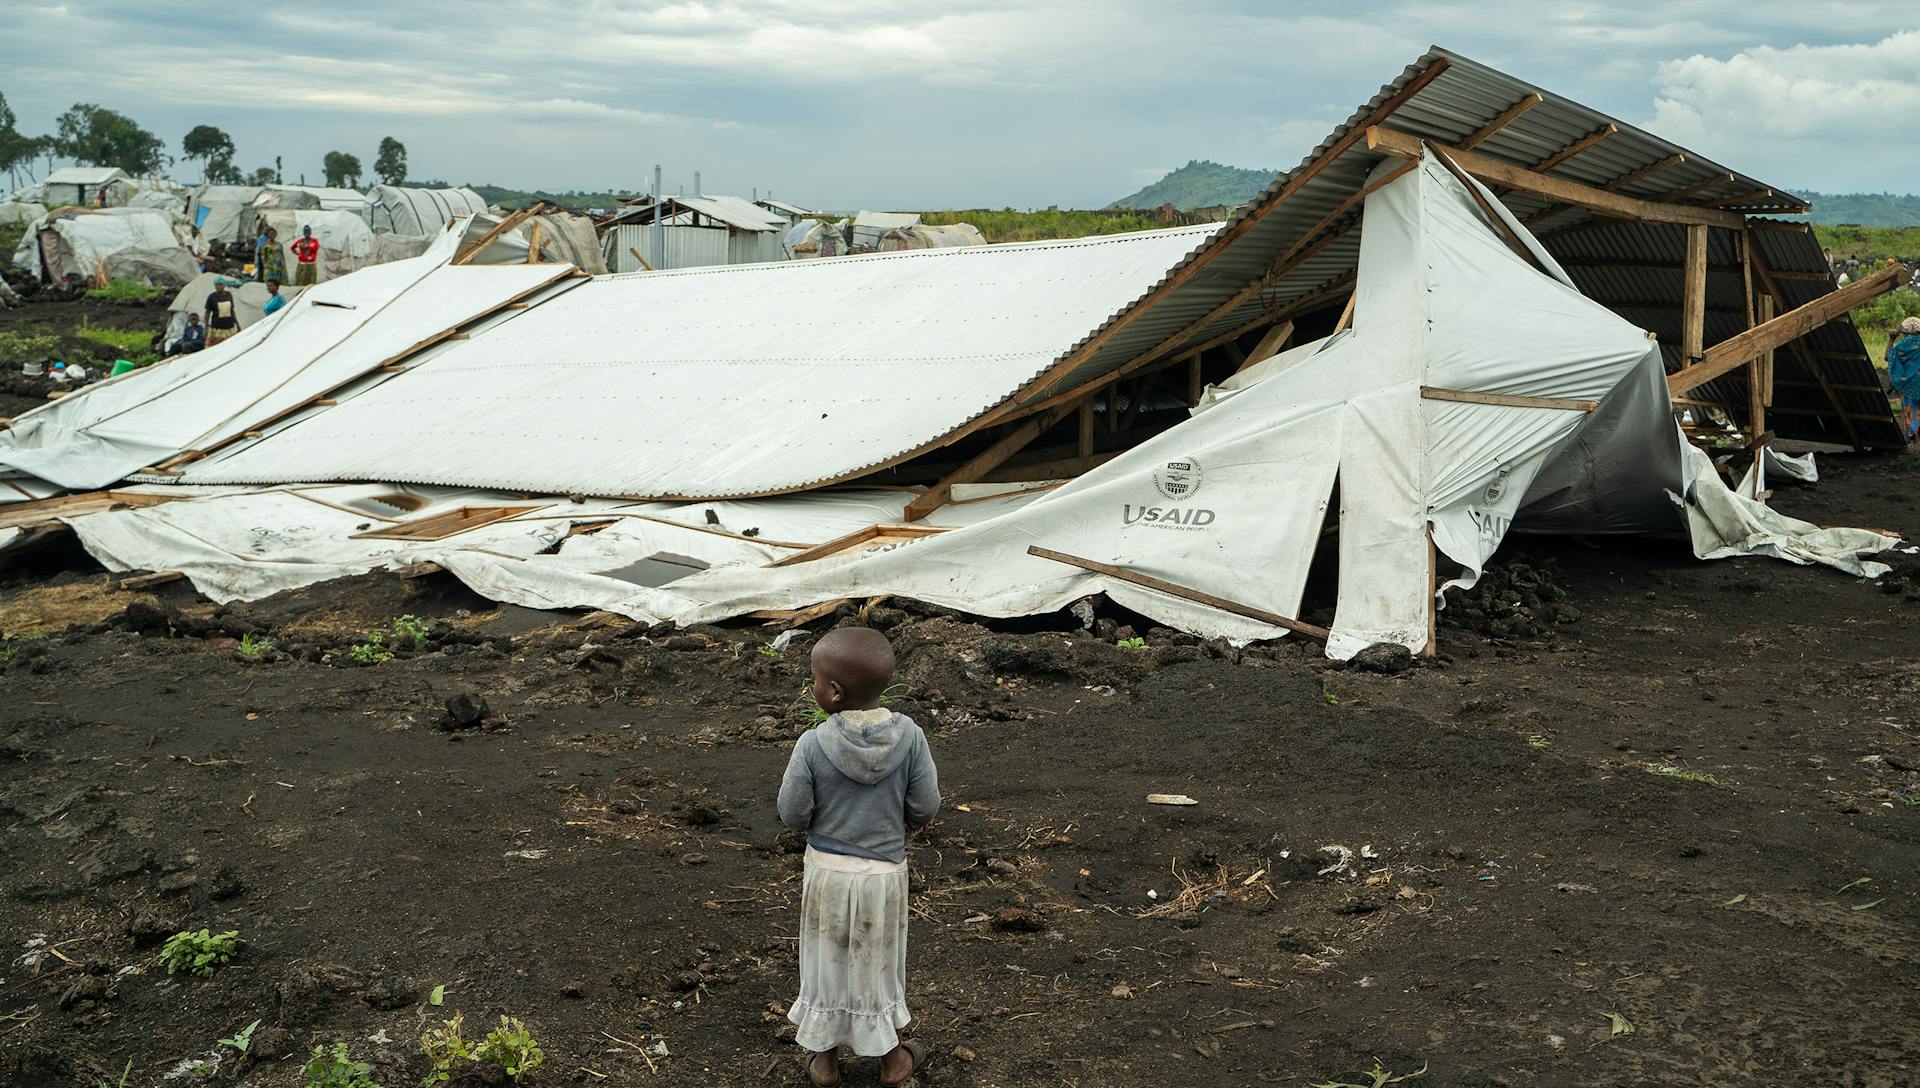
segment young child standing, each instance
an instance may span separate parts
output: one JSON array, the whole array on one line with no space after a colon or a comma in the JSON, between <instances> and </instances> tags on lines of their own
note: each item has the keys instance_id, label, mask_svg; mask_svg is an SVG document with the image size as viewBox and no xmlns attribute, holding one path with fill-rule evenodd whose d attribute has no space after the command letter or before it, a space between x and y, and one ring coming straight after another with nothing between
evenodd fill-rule
<instances>
[{"instance_id":1,"label":"young child standing","mask_svg":"<svg viewBox=\"0 0 1920 1088\"><path fill-rule=\"evenodd\" d=\"M807 1069L811 1083L824 1088L841 1083L839 1046L849 1046L858 1057L881 1057L880 1084L904 1085L925 1061L925 1048L896 1034L911 1020L905 998L908 878L905 847L907 834L932 820L939 807L937 775L925 734L911 719L880 706L896 660L885 636L868 628L838 628L821 637L811 655L815 701L831 716L798 740L779 789L778 808L784 824L807 833L800 936L800 990L788 1016L798 1027L797 1042L812 1052Z\"/></svg>"}]
</instances>

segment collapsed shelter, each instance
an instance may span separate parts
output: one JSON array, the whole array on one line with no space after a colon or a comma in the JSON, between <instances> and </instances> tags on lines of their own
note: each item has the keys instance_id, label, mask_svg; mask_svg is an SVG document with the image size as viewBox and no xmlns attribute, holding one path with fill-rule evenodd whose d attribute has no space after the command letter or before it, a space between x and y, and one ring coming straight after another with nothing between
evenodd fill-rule
<instances>
[{"instance_id":1,"label":"collapsed shelter","mask_svg":"<svg viewBox=\"0 0 1920 1088\"><path fill-rule=\"evenodd\" d=\"M467 266L493 240L450 233L425 255L323 285L226 344L74 395L15 421L0 450L21 498L82 492L0 511L16 543L68 527L110 568L179 570L212 597L235 600L374 567L447 570L495 600L694 622L752 613L804 617L845 598L897 593L993 616L1048 611L1094 592L1190 632L1244 639L1304 632L1342 658L1376 641L1427 648L1440 587L1472 583L1509 530L1684 533L1698 555L1765 554L1870 574L1890 537L1792 522L1765 508L1765 449L1775 435L1870 447L1900 444L1886 401L1860 396L1874 372L1844 312L1897 282L1889 272L1836 292L1811 271L1821 255L1805 228L1765 219L1806 205L1654 137L1453 54L1431 51L1229 223L1078 240L599 277L551 264ZM1308 568L1325 537L1338 552L1339 597L1330 631L1297 618ZM1728 452L1754 464L1738 492L1720 476Z\"/></svg>"}]
</instances>

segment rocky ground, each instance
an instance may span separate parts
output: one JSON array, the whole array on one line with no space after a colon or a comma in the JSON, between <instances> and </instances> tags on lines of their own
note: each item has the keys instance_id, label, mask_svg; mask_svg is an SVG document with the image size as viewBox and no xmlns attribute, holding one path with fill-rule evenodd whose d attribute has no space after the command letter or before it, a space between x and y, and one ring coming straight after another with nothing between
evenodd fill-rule
<instances>
[{"instance_id":1,"label":"rocky ground","mask_svg":"<svg viewBox=\"0 0 1920 1088\"><path fill-rule=\"evenodd\" d=\"M1882 585L1763 559L1698 563L1672 543L1521 540L1482 587L1453 601L1436 661L1336 668L1297 640L1239 650L1175 635L1120 612L991 625L893 600L825 620L884 627L900 652L897 705L929 729L947 805L913 849L912 1033L937 1055L922 1083L953 1087L1374 1084L1373 1070L1424 1085L1906 1085L1919 1082L1920 671L1913 654L1920 557L1903 556ZM533 1084L803 1084L782 1012L794 988L800 845L777 824L773 793L804 714L805 638L775 651L770 628L672 630L490 606L443 576L355 578L218 610L178 582L136 589L56 551L0 578L0 916L0 1084L127 1084L299 1086L312 1047L339 1043L390 1088L428 1075L419 1036L460 1012L470 1037L510 1015L544 1048ZM1823 484L1778 493L1781 508L1821 523L1914 528L1920 459L1822 456ZM238 932L238 951L208 979L165 973L158 947L173 932ZM258 1020L246 1056L218 1043ZM1188 794L1193 806L1148 805L1148 793Z\"/></svg>"}]
</instances>

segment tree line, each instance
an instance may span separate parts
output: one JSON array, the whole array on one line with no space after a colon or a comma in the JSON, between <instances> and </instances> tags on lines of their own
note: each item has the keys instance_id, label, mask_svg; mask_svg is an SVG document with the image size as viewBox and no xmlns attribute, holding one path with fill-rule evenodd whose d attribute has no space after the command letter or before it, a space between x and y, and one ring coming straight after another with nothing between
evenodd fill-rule
<instances>
[{"instance_id":1,"label":"tree line","mask_svg":"<svg viewBox=\"0 0 1920 1088\"><path fill-rule=\"evenodd\" d=\"M134 176L156 175L181 160L198 163L205 183L266 185L284 182L281 159L276 155L273 165L244 171L236 163L237 150L229 134L211 124L196 125L183 137L180 157L171 156L165 141L124 114L92 103L77 103L58 117L52 134L29 136L18 129L18 117L0 93L0 167L13 187L36 180L34 165L44 161L44 172L50 172L56 159L68 159L83 165L116 167ZM372 174L380 184L405 185L408 153L400 141L388 135L379 142ZM335 149L324 154L322 166L325 186L359 188L365 171L358 156Z\"/></svg>"}]
</instances>

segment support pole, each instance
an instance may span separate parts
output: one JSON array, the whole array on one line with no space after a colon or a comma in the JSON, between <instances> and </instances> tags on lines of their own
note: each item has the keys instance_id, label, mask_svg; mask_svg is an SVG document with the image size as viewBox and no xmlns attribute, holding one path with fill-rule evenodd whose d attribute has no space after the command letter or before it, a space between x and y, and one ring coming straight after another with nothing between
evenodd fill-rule
<instances>
[{"instance_id":1,"label":"support pole","mask_svg":"<svg viewBox=\"0 0 1920 1088\"><path fill-rule=\"evenodd\" d=\"M1704 353L1704 331L1706 288L1708 228L1703 225L1688 225L1686 229L1681 362L1682 369L1699 364Z\"/></svg>"}]
</instances>

